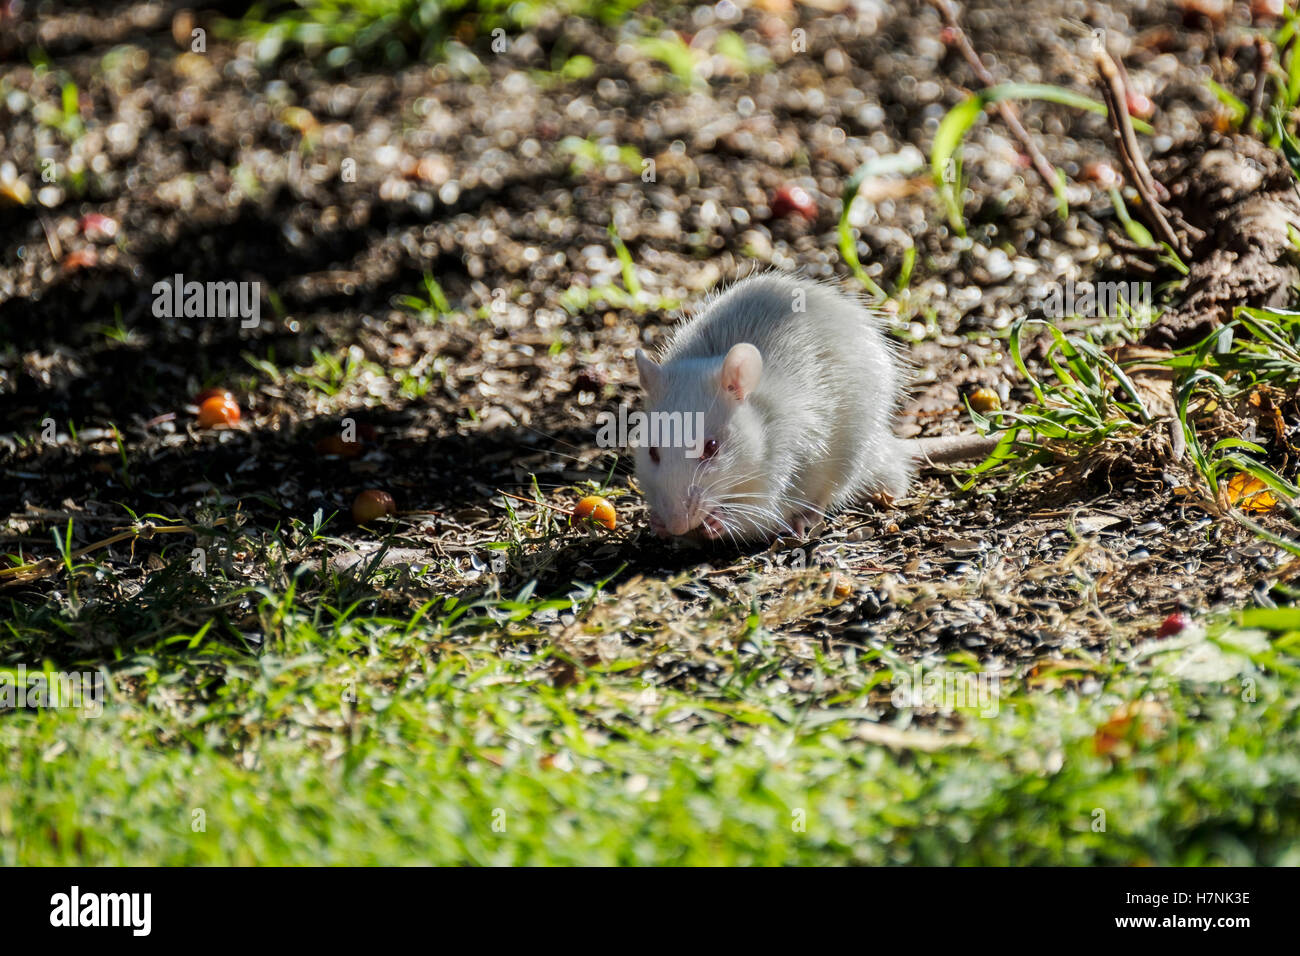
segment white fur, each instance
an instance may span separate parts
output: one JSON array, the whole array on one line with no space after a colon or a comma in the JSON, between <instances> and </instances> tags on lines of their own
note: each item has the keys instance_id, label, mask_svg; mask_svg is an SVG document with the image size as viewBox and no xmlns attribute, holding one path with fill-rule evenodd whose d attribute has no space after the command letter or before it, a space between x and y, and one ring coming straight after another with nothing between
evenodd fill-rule
<instances>
[{"instance_id":1,"label":"white fur","mask_svg":"<svg viewBox=\"0 0 1300 956\"><path fill-rule=\"evenodd\" d=\"M856 299L808 278L765 273L742 280L708 301L703 310L677 327L658 365L640 353L637 359L649 411L705 413L705 437L719 440L719 452L710 460L688 458L684 448L661 448L659 464L652 462L647 448L636 448L637 476L651 510L652 525L661 532L752 540L801 530L825 513L871 493L905 494L914 466L909 444L892 433L902 384L900 365L876 315ZM724 388L723 358L741 342L754 346L761 357L756 385L740 400ZM742 381L749 383L757 357L742 349L732 355ZM804 295L805 312L794 312L797 291Z\"/></svg>"}]
</instances>

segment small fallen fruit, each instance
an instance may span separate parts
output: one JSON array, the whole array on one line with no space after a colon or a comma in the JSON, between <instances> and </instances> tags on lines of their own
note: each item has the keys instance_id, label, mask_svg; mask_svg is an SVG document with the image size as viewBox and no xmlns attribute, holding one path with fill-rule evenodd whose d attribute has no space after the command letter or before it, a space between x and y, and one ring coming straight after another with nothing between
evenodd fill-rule
<instances>
[{"instance_id":1,"label":"small fallen fruit","mask_svg":"<svg viewBox=\"0 0 1300 956\"><path fill-rule=\"evenodd\" d=\"M1231 0L1177 0L1176 6L1181 9L1183 25L1190 29L1201 29L1207 26L1217 30L1223 28L1233 5Z\"/></svg>"},{"instance_id":2,"label":"small fallen fruit","mask_svg":"<svg viewBox=\"0 0 1300 956\"><path fill-rule=\"evenodd\" d=\"M1285 0L1252 0L1251 5L1252 18L1256 22L1279 19L1285 14Z\"/></svg>"},{"instance_id":3,"label":"small fallen fruit","mask_svg":"<svg viewBox=\"0 0 1300 956\"><path fill-rule=\"evenodd\" d=\"M1190 618L1184 612L1173 612L1167 616L1161 624L1157 632L1157 637L1166 638L1180 633L1190 625Z\"/></svg>"},{"instance_id":4,"label":"small fallen fruit","mask_svg":"<svg viewBox=\"0 0 1300 956\"><path fill-rule=\"evenodd\" d=\"M350 460L359 457L363 449L360 440L346 441L339 435L335 434L324 437L315 443L315 451L322 456L334 456Z\"/></svg>"},{"instance_id":5,"label":"small fallen fruit","mask_svg":"<svg viewBox=\"0 0 1300 956\"><path fill-rule=\"evenodd\" d=\"M210 396L199 405L198 422L201 428L213 428L219 426L232 426L238 423L241 418L240 407L228 393Z\"/></svg>"},{"instance_id":6,"label":"small fallen fruit","mask_svg":"<svg viewBox=\"0 0 1300 956\"><path fill-rule=\"evenodd\" d=\"M572 513L572 521L590 519L595 521L610 530L614 530L616 526L616 513L613 505L606 499L600 496L587 496L580 500Z\"/></svg>"},{"instance_id":7,"label":"small fallen fruit","mask_svg":"<svg viewBox=\"0 0 1300 956\"><path fill-rule=\"evenodd\" d=\"M384 491L373 489L368 489L358 494L352 505L352 515L356 524L364 524L394 513L396 509L395 502L391 495Z\"/></svg>"},{"instance_id":8,"label":"small fallen fruit","mask_svg":"<svg viewBox=\"0 0 1300 956\"><path fill-rule=\"evenodd\" d=\"M1152 100L1144 94L1131 90L1127 90L1127 104L1129 115L1145 120L1154 115L1155 106Z\"/></svg>"},{"instance_id":9,"label":"small fallen fruit","mask_svg":"<svg viewBox=\"0 0 1300 956\"><path fill-rule=\"evenodd\" d=\"M195 406L201 406L212 397L221 397L231 401L235 401L234 394L225 388L217 387L210 387L200 392L195 398Z\"/></svg>"},{"instance_id":10,"label":"small fallen fruit","mask_svg":"<svg viewBox=\"0 0 1300 956\"><path fill-rule=\"evenodd\" d=\"M281 115L281 120L289 127L304 135L312 135L318 133L321 124L310 111L300 107L290 107L285 108Z\"/></svg>"},{"instance_id":11,"label":"small fallen fruit","mask_svg":"<svg viewBox=\"0 0 1300 956\"><path fill-rule=\"evenodd\" d=\"M1101 161L1087 163L1083 168L1080 175L1082 181L1095 183L1103 189L1118 188L1122 185L1122 178L1110 163Z\"/></svg>"},{"instance_id":12,"label":"small fallen fruit","mask_svg":"<svg viewBox=\"0 0 1300 956\"><path fill-rule=\"evenodd\" d=\"M816 203L807 191L798 186L783 186L776 191L771 202L771 211L774 218L784 218L793 215L798 215L809 221L817 219L817 210Z\"/></svg>"},{"instance_id":13,"label":"small fallen fruit","mask_svg":"<svg viewBox=\"0 0 1300 956\"><path fill-rule=\"evenodd\" d=\"M24 206L31 200L31 190L24 180L17 178L15 173L10 173L7 179L5 169L0 169L0 201L0 205L7 203ZM13 170L12 164L7 168Z\"/></svg>"},{"instance_id":14,"label":"small fallen fruit","mask_svg":"<svg viewBox=\"0 0 1300 956\"><path fill-rule=\"evenodd\" d=\"M975 411L981 414L987 414L1001 410L1001 401L996 391L987 387L981 387L976 389L969 395L968 400L970 407Z\"/></svg>"},{"instance_id":15,"label":"small fallen fruit","mask_svg":"<svg viewBox=\"0 0 1300 956\"><path fill-rule=\"evenodd\" d=\"M61 261L62 268L69 273L81 269L89 269L95 267L98 263L98 254L93 246L69 252Z\"/></svg>"},{"instance_id":16,"label":"small fallen fruit","mask_svg":"<svg viewBox=\"0 0 1300 956\"><path fill-rule=\"evenodd\" d=\"M116 237L118 230L118 225L117 221L105 215L91 212L85 215L78 221L78 230L92 242L110 242Z\"/></svg>"}]
</instances>

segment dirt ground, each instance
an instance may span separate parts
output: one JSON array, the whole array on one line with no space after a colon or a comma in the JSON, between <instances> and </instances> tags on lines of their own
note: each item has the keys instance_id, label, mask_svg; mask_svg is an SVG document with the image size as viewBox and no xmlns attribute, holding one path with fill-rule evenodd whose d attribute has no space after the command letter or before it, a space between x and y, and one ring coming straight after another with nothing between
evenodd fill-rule
<instances>
[{"instance_id":1,"label":"dirt ground","mask_svg":"<svg viewBox=\"0 0 1300 956\"><path fill-rule=\"evenodd\" d=\"M678 300L688 307L716 285L768 265L855 285L835 246L843 182L866 160L912 148L924 156L940 119L974 81L925 3L757 4L728 26L765 51L771 66L744 71L715 55L707 88L687 89L613 27L553 19L494 54L480 44L437 65L331 71L293 57L259 68L250 47L212 37L202 55L178 45L169 4L102 3L92 19L56 2L34 25L51 67L39 71L0 45L0 154L31 186L33 201L0 210L0 528L8 553L50 555L49 529L76 518L76 544L107 535L130 510L184 519L240 513L251 530L338 511L329 532L362 545L380 540L345 517L359 489L385 487L404 511L392 546L416 550L431 571L392 599L415 607L428 593L470 594L496 584L489 542L513 542L499 587L509 593L536 577L540 594L610 577L624 598L578 629L560 615L553 635L579 645L601 630L718 626L706 608L762 606L765 623L785 638L1015 661L1116 648L1178 608L1197 613L1266 599L1280 553L1237 525L1213 517L1176 489L1190 482L1147 437L1070 470L1041 472L1022 485L984 478L968 493L949 475L929 471L906 500L838 515L812 544L750 549L678 547L654 539L635 491L616 497L621 525L613 535L527 534L530 522L512 526L497 488L529 497L533 474L549 502L572 503L577 481L604 481L615 461L595 444L597 412L639 400L632 350L662 341ZM977 383L997 389L1013 409L1029 392L1007 355L1006 332L1015 317L1037 314L1045 283L1122 273L1106 232L1115 227L1107 194L1083 186L1064 221L1003 127L985 119L966 143L969 239L953 235L931 188L855 207L862 262L888 287L912 244L919 252L900 329L915 372L900 431L931 435L972 428L960 394ZM1114 36L1134 85L1156 103L1156 157L1200 130L1214 101L1205 83L1215 33L1167 3L968 3L964 23L998 77L1092 91L1082 45L1094 26ZM260 325L155 318L153 284L181 272L187 279L259 281L267 292ZM1072 178L1112 150L1104 119L1057 106L1029 103L1021 111L1045 154ZM163 564L156 541L99 553L118 573L103 594L129 593ZM635 262L648 307L640 310L573 293L623 282L608 230L612 221ZM199 432L189 405L204 386L232 387L245 413L238 429ZM585 169L561 144L569 137L626 147L655 160L655 182L612 155ZM321 457L315 445L349 417L374 429L361 458ZM30 102L58 103L64 75L79 91L79 135L38 119ZM437 278L455 314L431 320L399 305L398 296L422 294L424 274ZM772 214L772 194L788 184L804 187L818 204L815 222ZM685 10L665 15L666 26L692 36L724 25ZM126 627L77 635L83 652L135 640ZM37 602L60 588L55 577L9 590L8 597ZM594 61L591 76L562 80L551 70L578 54ZM115 238L87 235L82 216L94 211L119 224ZM235 549L232 574L258 579L251 552ZM294 557L314 562L343 549L317 542ZM47 417L58 423L55 443L33 442ZM331 382L321 354L352 364ZM791 30L806 30L807 52L791 53ZM42 159L54 159L58 181L41 183ZM612 487L628 487L624 460Z\"/></svg>"}]
</instances>

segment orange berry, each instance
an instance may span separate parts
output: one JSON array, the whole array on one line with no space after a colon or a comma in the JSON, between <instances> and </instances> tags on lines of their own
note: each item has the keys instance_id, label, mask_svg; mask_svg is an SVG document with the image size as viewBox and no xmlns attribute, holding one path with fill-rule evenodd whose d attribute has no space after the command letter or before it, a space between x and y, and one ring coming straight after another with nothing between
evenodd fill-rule
<instances>
[{"instance_id":1,"label":"orange berry","mask_svg":"<svg viewBox=\"0 0 1300 956\"><path fill-rule=\"evenodd\" d=\"M395 502L391 495L384 491L373 489L368 489L357 495L352 506L352 513L354 520L357 524L364 524L394 513L396 509Z\"/></svg>"},{"instance_id":2,"label":"orange berry","mask_svg":"<svg viewBox=\"0 0 1300 956\"><path fill-rule=\"evenodd\" d=\"M211 428L219 426L232 426L237 424L241 418L240 406L228 395L212 395L200 404L198 415L198 422L201 428Z\"/></svg>"},{"instance_id":3,"label":"orange berry","mask_svg":"<svg viewBox=\"0 0 1300 956\"><path fill-rule=\"evenodd\" d=\"M88 247L70 252L62 260L61 265L68 272L73 272L82 269L89 269L95 267L98 263L98 253L94 247Z\"/></svg>"},{"instance_id":4,"label":"orange berry","mask_svg":"<svg viewBox=\"0 0 1300 956\"><path fill-rule=\"evenodd\" d=\"M593 520L610 530L614 530L616 526L616 514L614 506L606 499L600 496L587 496L580 500L572 513L573 521L589 519Z\"/></svg>"},{"instance_id":5,"label":"orange berry","mask_svg":"<svg viewBox=\"0 0 1300 956\"><path fill-rule=\"evenodd\" d=\"M234 401L234 394L225 388L217 387L206 388L195 397L195 405L202 406L209 399L215 396Z\"/></svg>"}]
</instances>

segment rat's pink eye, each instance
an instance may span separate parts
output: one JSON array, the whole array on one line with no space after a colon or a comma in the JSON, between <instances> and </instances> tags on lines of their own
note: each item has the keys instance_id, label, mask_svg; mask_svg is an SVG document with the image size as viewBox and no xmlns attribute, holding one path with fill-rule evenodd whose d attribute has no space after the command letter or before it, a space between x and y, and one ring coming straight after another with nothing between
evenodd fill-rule
<instances>
[{"instance_id":1,"label":"rat's pink eye","mask_svg":"<svg viewBox=\"0 0 1300 956\"><path fill-rule=\"evenodd\" d=\"M660 463L660 455L659 450L655 447L650 447L648 452L651 460L656 465Z\"/></svg>"},{"instance_id":2,"label":"rat's pink eye","mask_svg":"<svg viewBox=\"0 0 1300 956\"><path fill-rule=\"evenodd\" d=\"M719 442L715 439L708 439L705 444L703 449L702 458L706 460L711 458L718 452Z\"/></svg>"}]
</instances>

